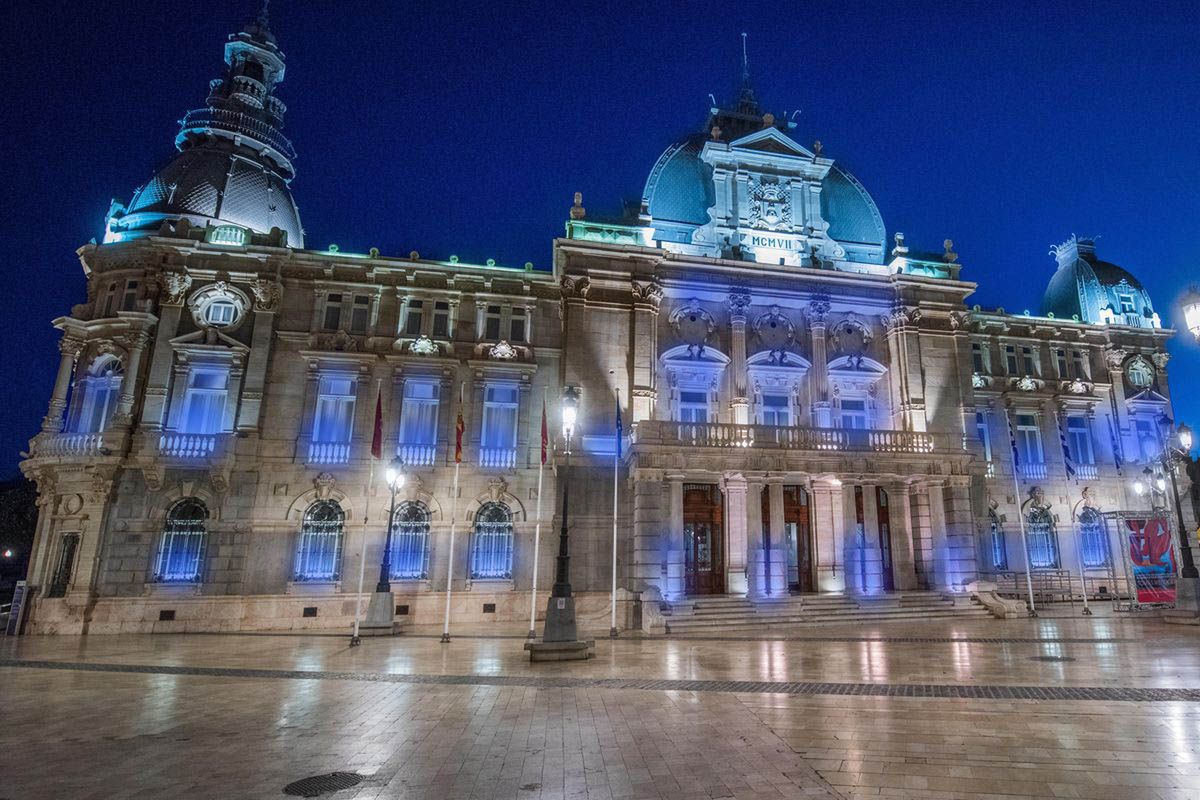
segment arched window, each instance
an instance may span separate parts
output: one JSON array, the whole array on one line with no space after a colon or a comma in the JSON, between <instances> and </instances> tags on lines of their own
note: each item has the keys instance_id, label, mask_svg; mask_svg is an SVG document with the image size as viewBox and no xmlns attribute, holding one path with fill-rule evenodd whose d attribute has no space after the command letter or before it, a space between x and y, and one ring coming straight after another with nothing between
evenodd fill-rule
<instances>
[{"instance_id":1,"label":"arched window","mask_svg":"<svg viewBox=\"0 0 1200 800\"><path fill-rule=\"evenodd\" d=\"M1059 563L1057 541L1053 517L1047 507L1035 507L1027 514L1027 534L1030 564L1033 569L1058 569Z\"/></svg>"},{"instance_id":2,"label":"arched window","mask_svg":"<svg viewBox=\"0 0 1200 800\"><path fill-rule=\"evenodd\" d=\"M397 507L393 521L392 536L392 547L390 555L390 577L396 579L423 579L428 577L429 536L431 515L429 509L422 502L408 501Z\"/></svg>"},{"instance_id":3,"label":"arched window","mask_svg":"<svg viewBox=\"0 0 1200 800\"><path fill-rule=\"evenodd\" d=\"M303 518L295 564L294 581L338 581L345 514L339 503L333 500L319 500L308 507Z\"/></svg>"},{"instance_id":4,"label":"arched window","mask_svg":"<svg viewBox=\"0 0 1200 800\"><path fill-rule=\"evenodd\" d=\"M95 362L87 374L78 381L79 398L73 430L80 433L96 433L105 431L108 427L118 402L123 375L123 367L118 359L110 357L106 357Z\"/></svg>"},{"instance_id":5,"label":"arched window","mask_svg":"<svg viewBox=\"0 0 1200 800\"><path fill-rule=\"evenodd\" d=\"M988 518L990 541L991 564L993 569L999 571L1008 570L1008 565L1003 526L998 516L994 510L988 509Z\"/></svg>"},{"instance_id":6,"label":"arched window","mask_svg":"<svg viewBox=\"0 0 1200 800\"><path fill-rule=\"evenodd\" d=\"M154 580L160 582L194 583L200 582L208 512L204 502L194 496L178 500L168 511L155 568Z\"/></svg>"},{"instance_id":7,"label":"arched window","mask_svg":"<svg viewBox=\"0 0 1200 800\"><path fill-rule=\"evenodd\" d=\"M505 504L490 502L483 505L476 515L470 556L471 574L472 579L508 579L512 577L513 533L511 511Z\"/></svg>"},{"instance_id":8,"label":"arched window","mask_svg":"<svg viewBox=\"0 0 1200 800\"><path fill-rule=\"evenodd\" d=\"M1082 559L1084 567L1101 568L1106 567L1109 562L1109 551L1104 523L1100 513L1092 508L1084 508L1080 513L1078 518Z\"/></svg>"}]
</instances>

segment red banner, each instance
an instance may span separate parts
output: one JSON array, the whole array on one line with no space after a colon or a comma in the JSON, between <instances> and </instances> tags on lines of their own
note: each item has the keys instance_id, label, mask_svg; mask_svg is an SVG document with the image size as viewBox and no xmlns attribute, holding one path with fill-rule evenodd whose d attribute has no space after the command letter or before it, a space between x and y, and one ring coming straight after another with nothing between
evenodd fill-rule
<instances>
[{"instance_id":1,"label":"red banner","mask_svg":"<svg viewBox=\"0 0 1200 800\"><path fill-rule=\"evenodd\" d=\"M1126 519L1128 550L1134 579L1137 603L1174 603L1176 598L1176 568L1170 526L1165 518Z\"/></svg>"}]
</instances>

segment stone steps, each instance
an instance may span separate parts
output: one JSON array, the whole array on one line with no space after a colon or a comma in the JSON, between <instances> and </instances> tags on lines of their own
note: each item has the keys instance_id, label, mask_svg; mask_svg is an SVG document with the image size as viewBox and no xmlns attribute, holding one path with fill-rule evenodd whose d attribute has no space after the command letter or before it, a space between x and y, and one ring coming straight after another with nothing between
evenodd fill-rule
<instances>
[{"instance_id":1,"label":"stone steps","mask_svg":"<svg viewBox=\"0 0 1200 800\"><path fill-rule=\"evenodd\" d=\"M697 598L677 606L667 618L668 630L675 633L723 628L774 627L784 625L804 625L869 623L931 619L961 618L976 619L990 618L989 612L976 601L965 602L930 592L896 594L869 598L838 595L794 596L755 601L742 597L713 596Z\"/></svg>"}]
</instances>

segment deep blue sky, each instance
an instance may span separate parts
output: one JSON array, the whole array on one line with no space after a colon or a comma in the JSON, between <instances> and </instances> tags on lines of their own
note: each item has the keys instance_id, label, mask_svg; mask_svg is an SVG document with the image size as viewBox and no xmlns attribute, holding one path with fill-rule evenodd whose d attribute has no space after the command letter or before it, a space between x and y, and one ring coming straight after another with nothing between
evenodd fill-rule
<instances>
[{"instance_id":1,"label":"deep blue sky","mask_svg":"<svg viewBox=\"0 0 1200 800\"><path fill-rule=\"evenodd\" d=\"M287 130L300 154L294 190L311 246L367 250L546 264L576 189L593 212L616 211L622 198L636 199L657 156L673 139L702 125L710 92L727 99L737 84L741 30L749 33L751 69L760 100L776 114L801 108L796 136L803 144L821 138L826 155L843 161L874 195L890 232L903 230L911 245L933 249L954 238L967 278L981 284L974 302L1035 311L1054 264L1047 249L1072 233L1100 235L1099 255L1137 273L1166 318L1187 282L1200 280L1200 18L1193 3L698 3L425 3L274 0L271 23L289 60L281 95L289 107ZM6 68L0 116L7 208L0 218L9 288L0 297L5 340L0 356L9 387L0 428L0 475L10 474L44 413L58 359L50 320L83 299L84 283L74 249L100 233L110 197L127 198L171 152L178 117L203 103L208 80L219 75L223 39L255 12L255 0L51 4L19 0L0 31ZM1179 418L1200 423L1200 347L1178 336L1170 369Z\"/></svg>"}]
</instances>

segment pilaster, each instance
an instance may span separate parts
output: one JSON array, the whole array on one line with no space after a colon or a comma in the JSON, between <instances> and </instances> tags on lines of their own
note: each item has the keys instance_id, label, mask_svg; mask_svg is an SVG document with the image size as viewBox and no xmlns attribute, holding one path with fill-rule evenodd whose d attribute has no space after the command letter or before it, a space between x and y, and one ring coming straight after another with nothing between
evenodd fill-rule
<instances>
[{"instance_id":1,"label":"pilaster","mask_svg":"<svg viewBox=\"0 0 1200 800\"><path fill-rule=\"evenodd\" d=\"M743 595L748 592L747 575L748 517L747 502L748 485L745 477L739 473L731 473L722 478L721 487L725 495L726 541L725 553L726 569L726 594Z\"/></svg>"}]
</instances>

